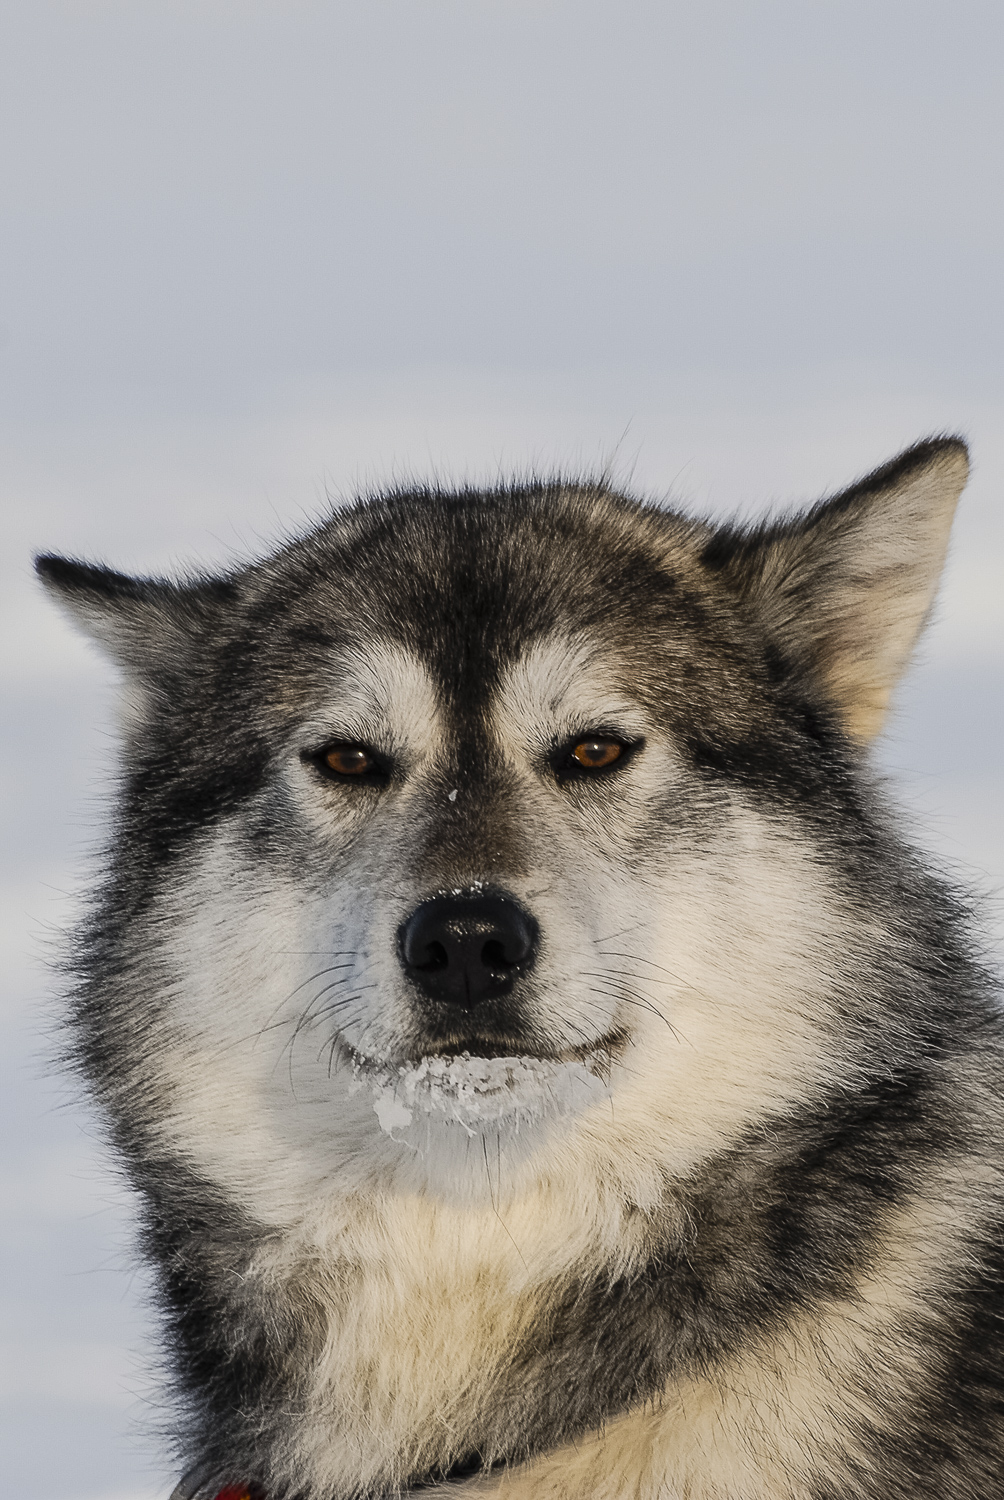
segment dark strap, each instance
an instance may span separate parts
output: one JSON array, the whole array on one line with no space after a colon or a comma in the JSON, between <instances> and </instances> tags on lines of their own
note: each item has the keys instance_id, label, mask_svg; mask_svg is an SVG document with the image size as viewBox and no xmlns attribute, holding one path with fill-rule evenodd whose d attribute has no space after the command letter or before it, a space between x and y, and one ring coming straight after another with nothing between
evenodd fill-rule
<instances>
[{"instance_id":1,"label":"dark strap","mask_svg":"<svg viewBox=\"0 0 1004 1500\"><path fill-rule=\"evenodd\" d=\"M255 1486L237 1485L218 1490L207 1478L204 1470L192 1470L182 1479L171 1493L169 1500L268 1500L263 1491ZM484 1470L483 1460L479 1454L471 1454L445 1469L414 1481L408 1491L441 1487Z\"/></svg>"},{"instance_id":2,"label":"dark strap","mask_svg":"<svg viewBox=\"0 0 1004 1500\"><path fill-rule=\"evenodd\" d=\"M244 1485L229 1486L217 1491L214 1487L204 1480L204 1471L192 1471L179 1482L170 1496L170 1500L266 1500L261 1491Z\"/></svg>"},{"instance_id":3,"label":"dark strap","mask_svg":"<svg viewBox=\"0 0 1004 1500\"><path fill-rule=\"evenodd\" d=\"M201 1476L198 1471L192 1471L182 1478L172 1492L168 1500L200 1500Z\"/></svg>"}]
</instances>

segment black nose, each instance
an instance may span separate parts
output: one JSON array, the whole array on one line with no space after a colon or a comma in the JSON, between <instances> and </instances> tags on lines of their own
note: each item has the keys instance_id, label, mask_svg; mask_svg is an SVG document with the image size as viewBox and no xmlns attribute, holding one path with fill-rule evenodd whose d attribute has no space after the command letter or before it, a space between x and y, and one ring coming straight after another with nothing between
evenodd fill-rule
<instances>
[{"instance_id":1,"label":"black nose","mask_svg":"<svg viewBox=\"0 0 1004 1500\"><path fill-rule=\"evenodd\" d=\"M420 904L400 928L398 936L400 958L406 973L432 998L441 1003L468 1010L509 991L517 977L527 972L535 962L538 931L536 922L512 898L496 893L465 893L436 897Z\"/></svg>"}]
</instances>

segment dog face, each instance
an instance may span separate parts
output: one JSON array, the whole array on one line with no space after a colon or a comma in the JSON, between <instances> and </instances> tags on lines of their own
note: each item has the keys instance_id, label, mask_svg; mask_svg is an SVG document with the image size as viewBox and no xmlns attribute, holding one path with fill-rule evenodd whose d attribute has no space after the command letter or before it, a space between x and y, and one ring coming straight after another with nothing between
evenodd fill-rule
<instances>
[{"instance_id":1,"label":"dog face","mask_svg":"<svg viewBox=\"0 0 1004 1500\"><path fill-rule=\"evenodd\" d=\"M589 1172L627 1183L636 1202L770 1112L794 1106L874 1057L875 1020L855 1008L855 977L871 938L861 876L862 742L874 732L930 603L966 462L953 442L922 446L804 519L751 533L722 532L588 488L396 496L339 515L274 558L227 578L165 585L47 559L41 573L127 672L125 783L118 846L100 925L116 977L92 1015L91 1066L108 1098L159 1151L178 1153L269 1223L288 1223L326 1196L406 1189L465 1203L510 1198L547 1179Z\"/></svg>"}]
</instances>

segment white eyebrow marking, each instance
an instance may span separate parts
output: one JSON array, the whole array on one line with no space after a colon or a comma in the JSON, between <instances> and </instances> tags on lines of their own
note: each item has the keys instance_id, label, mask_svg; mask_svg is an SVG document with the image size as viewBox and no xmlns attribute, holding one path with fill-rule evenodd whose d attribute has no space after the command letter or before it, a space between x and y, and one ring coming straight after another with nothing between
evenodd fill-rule
<instances>
[{"instance_id":1,"label":"white eyebrow marking","mask_svg":"<svg viewBox=\"0 0 1004 1500\"><path fill-rule=\"evenodd\" d=\"M339 654L332 663L329 688L312 725L321 733L337 733L345 738L370 743L387 751L423 755L433 753L442 740L441 707L436 685L422 661L409 648L386 642L375 642L372 646Z\"/></svg>"},{"instance_id":2,"label":"white eyebrow marking","mask_svg":"<svg viewBox=\"0 0 1004 1500\"><path fill-rule=\"evenodd\" d=\"M599 646L585 635L573 636L553 636L534 645L511 666L500 685L494 700L494 719L503 742L514 751L525 754L528 745L540 750L550 748L556 740L592 728L620 728L629 734L643 735L649 725L638 703L620 693Z\"/></svg>"}]
</instances>

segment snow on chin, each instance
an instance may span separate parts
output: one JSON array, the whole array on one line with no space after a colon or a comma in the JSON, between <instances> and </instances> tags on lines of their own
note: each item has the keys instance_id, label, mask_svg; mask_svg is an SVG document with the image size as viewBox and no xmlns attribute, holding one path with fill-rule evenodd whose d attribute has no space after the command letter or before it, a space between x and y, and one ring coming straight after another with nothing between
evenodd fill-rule
<instances>
[{"instance_id":1,"label":"snow on chin","mask_svg":"<svg viewBox=\"0 0 1004 1500\"><path fill-rule=\"evenodd\" d=\"M381 1129L390 1136L411 1126L416 1116L455 1123L472 1136L485 1127L502 1124L518 1132L521 1123L531 1124L546 1116L574 1114L608 1093L609 1054L600 1050L577 1062L522 1056L495 1058L473 1056L468 1052L450 1056L435 1055L394 1067L356 1059L353 1063L353 1093L368 1085L374 1095L374 1107Z\"/></svg>"}]
</instances>

